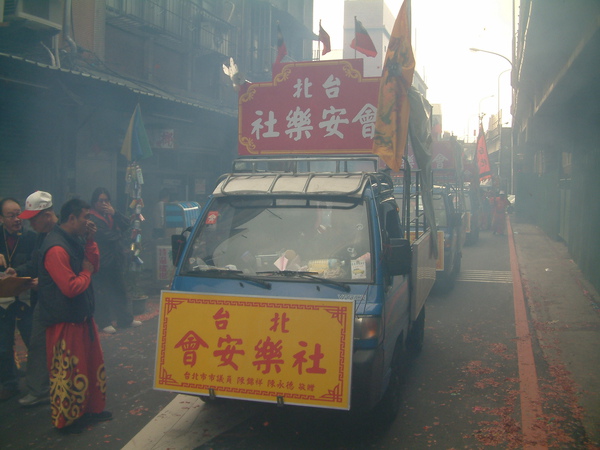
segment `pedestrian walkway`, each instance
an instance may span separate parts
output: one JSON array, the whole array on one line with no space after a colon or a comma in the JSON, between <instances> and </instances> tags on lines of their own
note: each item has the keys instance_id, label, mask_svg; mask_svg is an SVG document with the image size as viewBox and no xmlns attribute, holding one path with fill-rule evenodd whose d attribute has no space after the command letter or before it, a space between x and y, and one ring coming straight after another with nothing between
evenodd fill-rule
<instances>
[{"instance_id":1,"label":"pedestrian walkway","mask_svg":"<svg viewBox=\"0 0 600 450\"><path fill-rule=\"evenodd\" d=\"M514 237L526 304L529 311L531 328L538 342L554 383L558 383L564 400L568 403L575 418L581 420L589 443L600 448L600 350L600 295L584 277L569 255L565 244L552 239L537 226L523 222L512 215L510 220Z\"/></svg>"}]
</instances>

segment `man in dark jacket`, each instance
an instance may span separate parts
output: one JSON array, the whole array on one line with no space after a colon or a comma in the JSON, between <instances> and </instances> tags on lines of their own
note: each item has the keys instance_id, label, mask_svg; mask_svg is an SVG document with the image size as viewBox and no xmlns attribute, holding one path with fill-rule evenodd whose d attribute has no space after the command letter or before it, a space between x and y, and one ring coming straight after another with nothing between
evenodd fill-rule
<instances>
[{"instance_id":1,"label":"man in dark jacket","mask_svg":"<svg viewBox=\"0 0 600 450\"><path fill-rule=\"evenodd\" d=\"M70 433L80 433L87 424L112 419L112 414L104 410L106 399L106 378L103 355L94 318L94 295L91 282L92 274L98 270L99 260L98 248L93 239L97 227L90 220L90 205L79 199L72 199L62 206L59 224L46 236L40 251L39 284L38 297L41 321L46 328L47 352L50 376L51 415L53 424L58 430Z\"/></svg>"},{"instance_id":2,"label":"man in dark jacket","mask_svg":"<svg viewBox=\"0 0 600 450\"><path fill-rule=\"evenodd\" d=\"M113 315L116 320L117 326L121 328L141 326L142 322L134 319L131 304L127 295L124 278L125 262L125 255L123 245L123 235L129 228L129 219L115 210L112 205L109 193L106 188L100 187L94 190L91 199L91 219L98 228L95 237L100 253L100 270L94 274L93 279L96 297L96 313L95 318L99 329L106 333L113 334L117 331L112 324Z\"/></svg>"},{"instance_id":3,"label":"man in dark jacket","mask_svg":"<svg viewBox=\"0 0 600 450\"><path fill-rule=\"evenodd\" d=\"M15 337L15 331L17 327L24 342L28 346L31 332L32 314L28 292L15 297L0 298L0 382L2 386L0 390L0 401L8 400L19 393L17 370L14 357ZM18 216L21 212L21 208L16 199L6 198L0 201L0 252L3 256L7 269L16 267L25 263L30 259L36 240L36 234L31 231L23 232L22 223Z\"/></svg>"}]
</instances>

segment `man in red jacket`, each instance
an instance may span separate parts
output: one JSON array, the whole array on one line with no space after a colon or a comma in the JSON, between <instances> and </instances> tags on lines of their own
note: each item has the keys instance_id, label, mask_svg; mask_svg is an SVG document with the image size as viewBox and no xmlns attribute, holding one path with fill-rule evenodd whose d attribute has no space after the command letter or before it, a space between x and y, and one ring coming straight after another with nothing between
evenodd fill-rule
<instances>
[{"instance_id":1,"label":"man in red jacket","mask_svg":"<svg viewBox=\"0 0 600 450\"><path fill-rule=\"evenodd\" d=\"M94 297L91 282L92 275L99 268L99 254L97 245L93 239L97 227L90 220L90 205L79 199L72 199L62 206L59 223L46 237L40 250L41 262L39 273L38 304L41 320L46 327L47 356L50 378L51 417L54 425L58 430L69 433L79 433L89 424L112 419L112 414L104 410L106 399L106 378L103 355L94 318Z\"/></svg>"}]
</instances>

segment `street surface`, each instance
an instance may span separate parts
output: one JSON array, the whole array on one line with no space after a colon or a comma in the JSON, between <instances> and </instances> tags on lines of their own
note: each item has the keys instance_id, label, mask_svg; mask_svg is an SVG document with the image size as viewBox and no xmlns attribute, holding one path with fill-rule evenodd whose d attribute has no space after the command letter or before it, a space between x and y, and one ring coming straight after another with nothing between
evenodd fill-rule
<instances>
[{"instance_id":1,"label":"street surface","mask_svg":"<svg viewBox=\"0 0 600 450\"><path fill-rule=\"evenodd\" d=\"M328 449L523 448L535 442L542 448L595 448L586 441L572 383L568 373L557 371L545 361L537 340L529 335L526 317L519 316L519 307L513 296L514 262L512 268L508 237L482 232L478 244L464 248L461 277L449 294L433 292L427 304L425 344L421 354L407 365L404 375L402 408L395 421L388 425L371 418L350 416L346 413L311 408L289 407L225 400L207 406L196 397L152 390L157 324L157 296L149 300L141 328L120 331L115 335L101 335L108 375L108 408L116 416L113 421L90 427L80 435L66 436L57 433L50 425L48 405L22 409L15 398L0 404L0 447L4 449L30 448L179 449L321 449Z\"/></svg>"}]
</instances>

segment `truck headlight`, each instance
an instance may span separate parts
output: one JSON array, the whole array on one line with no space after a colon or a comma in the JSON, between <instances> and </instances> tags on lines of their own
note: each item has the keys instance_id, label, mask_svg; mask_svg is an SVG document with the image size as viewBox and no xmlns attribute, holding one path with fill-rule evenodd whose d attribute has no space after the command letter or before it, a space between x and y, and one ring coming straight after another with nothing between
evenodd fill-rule
<instances>
[{"instance_id":1,"label":"truck headlight","mask_svg":"<svg viewBox=\"0 0 600 450\"><path fill-rule=\"evenodd\" d=\"M354 339L362 340L373 339L379 338L381 334L381 316L356 316L354 326Z\"/></svg>"}]
</instances>

